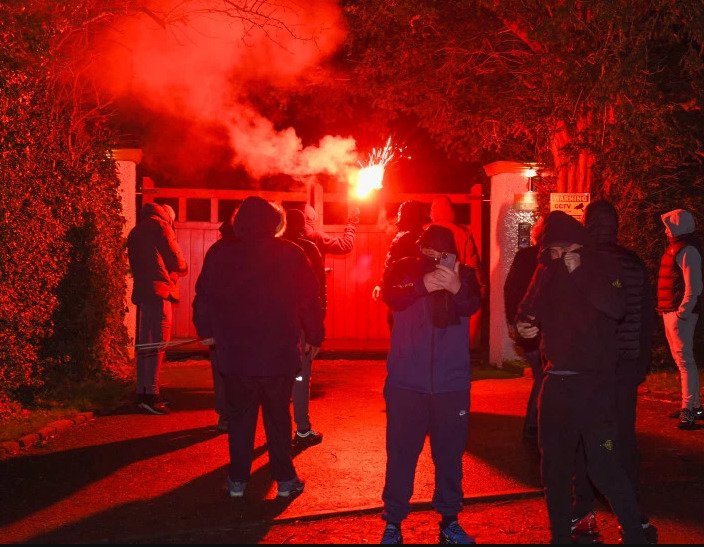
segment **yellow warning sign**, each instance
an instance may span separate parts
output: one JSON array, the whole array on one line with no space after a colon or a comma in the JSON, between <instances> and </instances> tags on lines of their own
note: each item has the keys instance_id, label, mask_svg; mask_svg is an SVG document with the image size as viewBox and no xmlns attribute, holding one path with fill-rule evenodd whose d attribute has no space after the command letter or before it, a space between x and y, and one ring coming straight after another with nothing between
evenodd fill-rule
<instances>
[{"instance_id":1,"label":"yellow warning sign","mask_svg":"<svg viewBox=\"0 0 704 547\"><path fill-rule=\"evenodd\" d=\"M550 193L550 211L560 210L574 217L581 222L586 207L590 201L590 193Z\"/></svg>"}]
</instances>

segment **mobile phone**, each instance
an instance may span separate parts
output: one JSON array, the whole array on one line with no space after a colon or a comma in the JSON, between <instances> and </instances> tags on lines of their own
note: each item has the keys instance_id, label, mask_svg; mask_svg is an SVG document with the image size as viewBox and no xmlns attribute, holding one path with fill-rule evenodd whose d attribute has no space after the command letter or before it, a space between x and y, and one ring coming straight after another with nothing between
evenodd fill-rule
<instances>
[{"instance_id":1,"label":"mobile phone","mask_svg":"<svg viewBox=\"0 0 704 547\"><path fill-rule=\"evenodd\" d=\"M457 258L455 254L451 253L447 253L443 252L440 256L438 263L440 265L446 266L450 269L454 269L455 264Z\"/></svg>"}]
</instances>

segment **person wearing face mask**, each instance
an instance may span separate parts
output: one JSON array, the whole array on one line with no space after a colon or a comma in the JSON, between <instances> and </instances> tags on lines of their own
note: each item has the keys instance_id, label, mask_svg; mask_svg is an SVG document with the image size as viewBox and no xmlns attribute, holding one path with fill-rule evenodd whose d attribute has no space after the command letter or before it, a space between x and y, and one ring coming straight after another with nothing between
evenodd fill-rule
<instances>
[{"instance_id":1,"label":"person wearing face mask","mask_svg":"<svg viewBox=\"0 0 704 547\"><path fill-rule=\"evenodd\" d=\"M586 458L588 475L595 487L607 498L623 529L623 543L647 543L638 506L635 487L620 463L616 416L616 365L618 360L617 325L626 312L626 296L619 263L614 257L595 250L586 229L574 218L561 211L552 211L546 217L538 267L526 294L518 306L516 330L523 338L534 338L540 333L545 375L539 399L538 445L541 451L541 474L553 543L572 543L572 487L577 452L582 446Z\"/></svg>"},{"instance_id":2,"label":"person wearing face mask","mask_svg":"<svg viewBox=\"0 0 704 547\"><path fill-rule=\"evenodd\" d=\"M417 461L427 435L430 439L436 484L432 507L441 515L439 537L441 543L475 543L458 523L458 514L462 506L462 457L467 443L470 382L471 378L468 320L480 307L480 290L475 270L455 260L457 252L452 231L441 226L431 225L422 232L417 242L415 254L392 262L384 271L381 294L384 301L392 311L394 321L387 363L387 375L384 391L387 421L386 438L387 458L385 483L382 495L386 525L381 544L402 544L401 522L408 516Z\"/></svg>"}]
</instances>

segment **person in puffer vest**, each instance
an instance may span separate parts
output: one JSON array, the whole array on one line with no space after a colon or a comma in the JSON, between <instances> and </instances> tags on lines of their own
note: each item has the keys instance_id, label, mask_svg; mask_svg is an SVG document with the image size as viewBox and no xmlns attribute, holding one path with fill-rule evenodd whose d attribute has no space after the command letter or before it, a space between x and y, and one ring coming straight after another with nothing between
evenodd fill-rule
<instances>
[{"instance_id":1,"label":"person in puffer vest","mask_svg":"<svg viewBox=\"0 0 704 547\"><path fill-rule=\"evenodd\" d=\"M382 496L384 507L383 517L387 523L381 543L402 543L400 524L409 514L417 460L428 435L436 472L433 507L441 516L440 532L442 543L474 543L457 522L458 514L462 507L462 457L467 443L471 377L468 320L480 307L480 292L476 274L473 269L456 261L453 269L437 263L443 253L457 253L453 234L449 229L431 224L417 240L415 256L402 258L390 264L384 271L381 296L393 313L394 321L387 363L387 375L384 391L387 418L386 437L387 458L385 483Z\"/></svg>"},{"instance_id":2,"label":"person in puffer vest","mask_svg":"<svg viewBox=\"0 0 704 547\"><path fill-rule=\"evenodd\" d=\"M620 445L619 454L623 468L638 492L639 480L639 460L636 436L636 409L638 385L644 381L650 366L652 355L651 348L656 319L654 293L645 264L636 253L618 244L617 239L619 222L617 212L613 205L604 199L590 202L585 211L584 224L597 250L616 259L621 267L621 278L626 295L626 315L616 326L618 358L616 365L616 420ZM594 489L588 478L585 455L580 451L577 460L577 468L575 474L573 520L573 541L578 543L591 542L600 537L596 526ZM649 543L656 543L657 530L644 515L641 519Z\"/></svg>"},{"instance_id":3,"label":"person in puffer vest","mask_svg":"<svg viewBox=\"0 0 704 547\"><path fill-rule=\"evenodd\" d=\"M662 315L665 332L671 354L679 370L681 379L681 404L678 427L682 429L694 429L696 420L704 418L704 412L701 405L698 370L694 354L694 335L701 307L702 283L702 248L700 240L695 234L695 223L693 215L684 209L675 209L661 216L669 243L662 256L658 275L657 292L657 309Z\"/></svg>"}]
</instances>

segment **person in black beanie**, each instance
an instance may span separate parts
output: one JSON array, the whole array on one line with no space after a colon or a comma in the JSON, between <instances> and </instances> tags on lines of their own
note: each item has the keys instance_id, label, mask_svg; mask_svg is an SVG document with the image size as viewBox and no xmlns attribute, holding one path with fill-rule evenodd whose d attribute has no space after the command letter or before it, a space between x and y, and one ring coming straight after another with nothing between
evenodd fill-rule
<instances>
[{"instance_id":1,"label":"person in black beanie","mask_svg":"<svg viewBox=\"0 0 704 547\"><path fill-rule=\"evenodd\" d=\"M470 383L471 377L468 320L480 307L480 290L475 270L456 261L451 268L445 262L449 255L457 256L454 237L450 229L430 224L417 241L415 255L395 261L386 268L383 276L382 297L393 313L394 321L387 363L387 376L384 390L387 420L386 439L387 457L385 485L382 494L386 524L381 544L402 544L401 523L409 514L416 465L427 434L430 439L432 456L435 466L435 491L432 504L441 516L440 543L475 543L458 523L458 514L462 506L462 457L467 443Z\"/></svg>"},{"instance_id":2,"label":"person in black beanie","mask_svg":"<svg viewBox=\"0 0 704 547\"><path fill-rule=\"evenodd\" d=\"M535 338L540 332L545 375L539 399L539 421L538 442L541 453L541 473L553 543L571 543L572 487L576 456L581 444L584 450L589 478L609 502L622 528L624 543L647 543L641 523L635 488L622 466L618 456L618 434L615 417L617 345L616 327L626 312L626 298L619 264L613 257L595 250L585 228L574 218L561 211L552 211L546 216L539 263L530 286L518 309L517 333L526 338Z\"/></svg>"}]
</instances>

